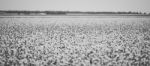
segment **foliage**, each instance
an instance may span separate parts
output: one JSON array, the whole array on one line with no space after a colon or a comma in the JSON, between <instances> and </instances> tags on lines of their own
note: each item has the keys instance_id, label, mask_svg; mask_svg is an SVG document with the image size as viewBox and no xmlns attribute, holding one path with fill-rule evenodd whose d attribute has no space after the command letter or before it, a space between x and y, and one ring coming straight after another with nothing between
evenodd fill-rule
<instances>
[{"instance_id":1,"label":"foliage","mask_svg":"<svg viewBox=\"0 0 150 66\"><path fill-rule=\"evenodd\" d=\"M148 26L150 23L142 22L133 23L107 24L86 24L78 25L72 24L74 25L64 23L62 24L49 23L47 24L40 24L20 22L14 22L18 20L16 20L12 18L10 21L1 20L0 25L0 66L149 66L150 64L150 29Z\"/></svg>"}]
</instances>

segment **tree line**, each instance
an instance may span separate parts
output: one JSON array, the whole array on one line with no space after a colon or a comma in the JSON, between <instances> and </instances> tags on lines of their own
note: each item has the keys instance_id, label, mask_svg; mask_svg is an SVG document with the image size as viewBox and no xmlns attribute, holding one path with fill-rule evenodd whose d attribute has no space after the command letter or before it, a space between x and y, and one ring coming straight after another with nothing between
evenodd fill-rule
<instances>
[{"instance_id":1,"label":"tree line","mask_svg":"<svg viewBox=\"0 0 150 66\"><path fill-rule=\"evenodd\" d=\"M10 10L6 11L0 10L0 14L15 14L13 13L20 15L18 14L23 14L27 15L34 14L36 15L37 14L52 15L61 15L74 14L131 14L144 15L150 15L150 13L134 12L131 11L127 12L90 12L86 11L88 12L74 11L18 11L16 10L12 11Z\"/></svg>"}]
</instances>

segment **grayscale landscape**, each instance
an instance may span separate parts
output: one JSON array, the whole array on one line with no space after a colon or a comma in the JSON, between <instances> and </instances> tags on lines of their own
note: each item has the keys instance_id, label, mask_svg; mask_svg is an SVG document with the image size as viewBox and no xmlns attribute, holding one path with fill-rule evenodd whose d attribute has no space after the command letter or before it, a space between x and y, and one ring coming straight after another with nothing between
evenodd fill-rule
<instances>
[{"instance_id":1,"label":"grayscale landscape","mask_svg":"<svg viewBox=\"0 0 150 66\"><path fill-rule=\"evenodd\" d=\"M92 11L92 9L84 9L85 11L79 10L83 8L82 7L77 10L72 10L76 8L71 4L81 2L85 6L86 1L82 2L82 1L72 2L66 0L65 2L60 1L64 4L69 4L73 9L69 9L72 11L64 10L39 10L41 9L39 6L38 10L31 10L34 9L30 7L26 7L22 5L17 5L18 7L10 5L4 7L4 4L0 3L0 9L0 62L0 66L150 66L150 12L148 8L144 6L144 4L149 4L142 0L145 10L137 11L132 10L133 7L128 10L127 8L123 8L126 10L120 11L107 11L113 7L109 6L109 8L105 7L106 11ZM94 0L93 1L97 7L96 2L105 2L102 0L98 1ZM59 9L70 7L69 5L65 6L61 8L57 7L55 8ZM29 5L33 4L36 2L24 1L26 2L30 2ZM24 8L28 8L30 10L25 10L20 8L20 7ZM14 0L18 2L11 2L15 4L19 2L16 0ZM58 4L63 5L58 2L54 4ZM122 8L116 7L118 10ZM44 1L36 1L39 2L45 2ZM6 5L9 2L5 2ZM4 1L0 1L1 2L5 3ZM114 3L110 4L113 6ZM54 0L50 2L55 2ZM118 3L115 1L116 5ZM49 6L53 4L51 3ZM81 3L79 3L81 7ZM121 7L121 5L117 5ZM49 8L47 5L47 9ZM34 4L37 5L39 4Z\"/></svg>"}]
</instances>

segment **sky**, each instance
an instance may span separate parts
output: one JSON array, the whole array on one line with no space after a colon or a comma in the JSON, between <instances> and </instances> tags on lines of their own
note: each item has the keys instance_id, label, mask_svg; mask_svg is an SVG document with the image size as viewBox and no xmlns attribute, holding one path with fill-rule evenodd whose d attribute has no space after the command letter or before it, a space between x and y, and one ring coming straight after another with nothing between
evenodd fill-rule
<instances>
[{"instance_id":1,"label":"sky","mask_svg":"<svg viewBox=\"0 0 150 66\"><path fill-rule=\"evenodd\" d=\"M0 0L0 10L41 10L41 11L45 10L60 11L58 10L63 11L128 11L145 12L150 12L150 0Z\"/></svg>"}]
</instances>

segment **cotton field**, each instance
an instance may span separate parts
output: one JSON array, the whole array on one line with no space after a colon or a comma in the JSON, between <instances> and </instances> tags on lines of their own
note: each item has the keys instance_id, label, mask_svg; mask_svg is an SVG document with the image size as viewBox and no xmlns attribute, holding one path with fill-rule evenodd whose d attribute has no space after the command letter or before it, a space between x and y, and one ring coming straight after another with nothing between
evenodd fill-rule
<instances>
[{"instance_id":1,"label":"cotton field","mask_svg":"<svg viewBox=\"0 0 150 66\"><path fill-rule=\"evenodd\" d=\"M65 16L60 17L56 17L52 16L54 17L29 17L31 18L25 17L6 17L0 18L0 66L150 66L150 18L140 17L142 18L133 17L125 18L121 17L123 18L98 17L63 17Z\"/></svg>"}]
</instances>

